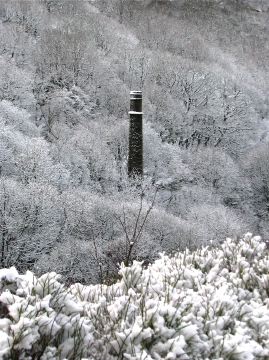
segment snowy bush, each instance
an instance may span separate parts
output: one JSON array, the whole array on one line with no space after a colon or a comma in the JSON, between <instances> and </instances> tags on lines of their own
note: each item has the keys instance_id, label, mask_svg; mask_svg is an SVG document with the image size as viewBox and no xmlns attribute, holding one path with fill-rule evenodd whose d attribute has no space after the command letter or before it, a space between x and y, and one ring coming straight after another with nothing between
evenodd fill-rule
<instances>
[{"instance_id":1,"label":"snowy bush","mask_svg":"<svg viewBox=\"0 0 269 360\"><path fill-rule=\"evenodd\" d=\"M164 254L148 268L143 268L142 263L136 262L130 267L122 266L120 270L121 280L111 286L104 285L86 286L75 284L67 288L59 282L60 276L53 272L37 278L31 271L22 276L13 268L0 270L0 359L7 359L130 359L168 359L194 360L219 359L248 360L269 358L269 277L268 273L269 255L264 242L248 233L242 240L236 241L228 239L218 248L204 248L194 252L187 250L169 257Z\"/></svg>"}]
</instances>

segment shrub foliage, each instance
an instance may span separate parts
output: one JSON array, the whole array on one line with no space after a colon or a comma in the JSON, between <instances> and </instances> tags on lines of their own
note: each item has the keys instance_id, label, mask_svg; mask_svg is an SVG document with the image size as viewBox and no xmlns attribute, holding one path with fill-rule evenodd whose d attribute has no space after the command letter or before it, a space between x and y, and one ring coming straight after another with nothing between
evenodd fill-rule
<instances>
[{"instance_id":1,"label":"shrub foliage","mask_svg":"<svg viewBox=\"0 0 269 360\"><path fill-rule=\"evenodd\" d=\"M146 268L140 262L135 262L129 268L122 265L120 271L121 279L113 285L88 285L74 284L68 287L60 283L60 276L52 272L37 278L31 271L22 276L13 268L0 270L0 358L5 359L145 359L183 359L231 359L236 360L269 359L269 311L268 307L269 281L268 269L269 261L268 251L264 242L258 237L246 234L243 239L236 241L228 239L218 248L205 248L192 252L188 250L177 253L172 257L162 254L160 258Z\"/></svg>"}]
</instances>

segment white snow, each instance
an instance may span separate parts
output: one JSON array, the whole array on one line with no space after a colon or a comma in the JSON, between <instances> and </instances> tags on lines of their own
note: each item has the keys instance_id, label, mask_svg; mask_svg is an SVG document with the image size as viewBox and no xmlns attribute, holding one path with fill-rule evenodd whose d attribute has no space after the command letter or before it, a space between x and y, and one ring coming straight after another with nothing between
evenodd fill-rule
<instances>
[{"instance_id":1,"label":"white snow","mask_svg":"<svg viewBox=\"0 0 269 360\"><path fill-rule=\"evenodd\" d=\"M11 282L15 281L19 275L15 267L11 267L10 269L0 269L0 281L7 280L5 281Z\"/></svg>"},{"instance_id":2,"label":"white snow","mask_svg":"<svg viewBox=\"0 0 269 360\"><path fill-rule=\"evenodd\" d=\"M87 9L89 13L99 14L100 12L98 8L93 5L89 3L86 3Z\"/></svg>"},{"instance_id":3,"label":"white snow","mask_svg":"<svg viewBox=\"0 0 269 360\"><path fill-rule=\"evenodd\" d=\"M269 255L264 242L258 237L253 237L249 233L241 240L236 242L229 239L217 249L204 248L193 252L178 253L171 257L161 254L159 259L144 270L142 262L134 262L131 267L120 266L121 280L111 286L104 285L86 286L75 284L67 288L59 282L59 276L55 273L46 274L38 278L29 271L24 275L19 275L15 268L0 270L0 316L0 358L9 358L14 350L19 352L22 359L33 358L35 349L43 348L40 359L59 359L58 355L61 351L61 358L80 358L92 360L95 353L95 359L107 358L111 360L121 358L133 360L181 359L186 360L232 359L239 360L269 359L269 277L268 273Z\"/></svg>"},{"instance_id":4,"label":"white snow","mask_svg":"<svg viewBox=\"0 0 269 360\"><path fill-rule=\"evenodd\" d=\"M143 115L143 112L141 112L129 111L129 114L132 115Z\"/></svg>"}]
</instances>

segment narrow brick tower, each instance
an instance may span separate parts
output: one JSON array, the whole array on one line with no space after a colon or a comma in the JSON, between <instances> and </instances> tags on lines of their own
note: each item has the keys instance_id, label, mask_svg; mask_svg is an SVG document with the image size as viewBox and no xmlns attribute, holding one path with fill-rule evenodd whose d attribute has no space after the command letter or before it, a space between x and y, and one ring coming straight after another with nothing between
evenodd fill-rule
<instances>
[{"instance_id":1,"label":"narrow brick tower","mask_svg":"<svg viewBox=\"0 0 269 360\"><path fill-rule=\"evenodd\" d=\"M130 117L129 136L129 146L128 169L128 173L129 177L143 177L143 123L142 100L142 91L130 91L130 109L129 113Z\"/></svg>"}]
</instances>

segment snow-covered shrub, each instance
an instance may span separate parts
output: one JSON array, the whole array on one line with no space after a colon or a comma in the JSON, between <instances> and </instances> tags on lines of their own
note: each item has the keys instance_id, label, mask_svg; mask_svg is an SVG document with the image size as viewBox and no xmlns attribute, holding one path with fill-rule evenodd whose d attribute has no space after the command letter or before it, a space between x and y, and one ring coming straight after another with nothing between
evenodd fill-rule
<instances>
[{"instance_id":1,"label":"snow-covered shrub","mask_svg":"<svg viewBox=\"0 0 269 360\"><path fill-rule=\"evenodd\" d=\"M28 111L33 111L35 107L35 101L33 93L33 83L32 74L15 66L14 62L10 61L6 61L4 57L0 56L0 75L1 79L0 88L0 100L5 102L1 106L5 113L11 112L13 110L8 108L11 107L11 103L15 106L24 109ZM15 114L15 109L13 111Z\"/></svg>"},{"instance_id":2,"label":"snow-covered shrub","mask_svg":"<svg viewBox=\"0 0 269 360\"><path fill-rule=\"evenodd\" d=\"M92 360L133 359L167 359L196 360L223 359L244 360L261 359L265 360L269 358L269 312L268 308L269 280L268 270L269 262L269 254L265 243L248 233L242 240L236 241L229 239L218 248L211 249L207 247L193 252L178 253L171 257L162 254L160 258L143 270L143 264L135 261L131 267L122 266L120 272L121 280L111 286L74 284L67 288L59 282L59 275L52 272L37 278L31 271L22 276L13 268L0 270L0 359L87 359Z\"/></svg>"},{"instance_id":3,"label":"snow-covered shrub","mask_svg":"<svg viewBox=\"0 0 269 360\"><path fill-rule=\"evenodd\" d=\"M53 248L57 242L62 223L62 214L59 207L60 199L56 189L50 185L33 182L24 185L17 181L0 178L0 261L1 267L8 267L14 265L21 270L27 269L35 263L36 259L41 257Z\"/></svg>"},{"instance_id":4,"label":"snow-covered shrub","mask_svg":"<svg viewBox=\"0 0 269 360\"><path fill-rule=\"evenodd\" d=\"M243 220L239 217L235 211L222 205L218 205L214 206L205 204L192 207L186 217L189 224L192 224L191 233L192 231L192 243L189 244L189 246L196 246L196 247L210 243L216 244L223 239L225 239L225 234L234 234L234 236L238 236L242 233L244 226Z\"/></svg>"}]
</instances>

